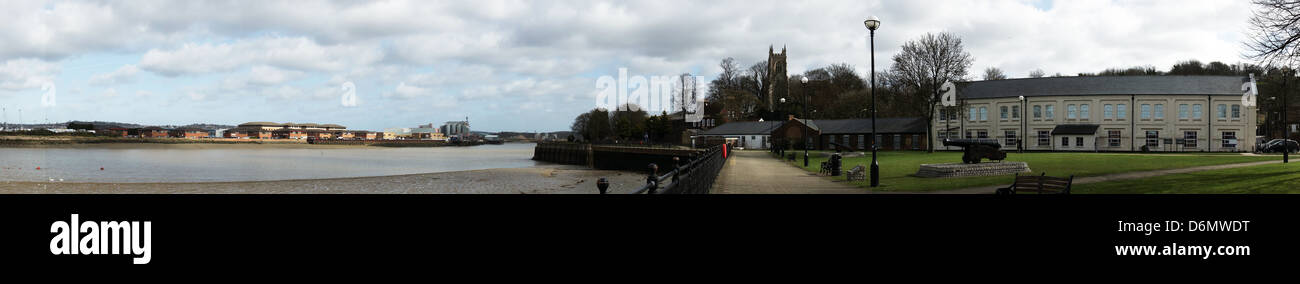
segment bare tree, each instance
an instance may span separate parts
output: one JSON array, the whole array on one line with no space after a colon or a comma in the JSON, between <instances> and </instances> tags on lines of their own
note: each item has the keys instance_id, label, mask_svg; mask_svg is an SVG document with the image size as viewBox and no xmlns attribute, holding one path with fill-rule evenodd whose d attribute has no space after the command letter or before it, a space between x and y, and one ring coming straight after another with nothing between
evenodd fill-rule
<instances>
[{"instance_id":1,"label":"bare tree","mask_svg":"<svg viewBox=\"0 0 1300 284\"><path fill-rule=\"evenodd\" d=\"M984 70L983 80L1003 80L1008 78L1001 69L994 67L989 67Z\"/></svg>"},{"instance_id":2,"label":"bare tree","mask_svg":"<svg viewBox=\"0 0 1300 284\"><path fill-rule=\"evenodd\" d=\"M735 89L740 87L740 83L741 71L734 58L729 57L722 60L719 64L721 71L717 77L710 83L707 96L707 100L714 103L721 102L724 98L724 90L731 89Z\"/></svg>"},{"instance_id":3,"label":"bare tree","mask_svg":"<svg viewBox=\"0 0 1300 284\"><path fill-rule=\"evenodd\" d=\"M901 51L893 57L894 63L890 70L895 77L895 82L905 85L913 91L907 94L917 97L914 107L925 108L918 111L926 117L927 136L934 137L933 128L931 124L934 120L935 108L940 99L940 86L947 81L961 81L967 75L968 69L973 63L973 59L971 55L963 50L961 39L949 33L943 33L935 34L927 33L917 40L909 41L904 44ZM933 145L927 145L928 151L933 152Z\"/></svg>"},{"instance_id":4,"label":"bare tree","mask_svg":"<svg viewBox=\"0 0 1300 284\"><path fill-rule=\"evenodd\" d=\"M673 105L673 109L683 111L683 116L687 112L693 110L698 100L699 94L696 78L689 73L682 73L675 82Z\"/></svg>"},{"instance_id":5,"label":"bare tree","mask_svg":"<svg viewBox=\"0 0 1300 284\"><path fill-rule=\"evenodd\" d=\"M749 74L750 80L747 80L744 89L752 94L760 102L766 102L769 87L768 86L769 75L768 62L766 61L761 61L749 67Z\"/></svg>"},{"instance_id":6,"label":"bare tree","mask_svg":"<svg viewBox=\"0 0 1300 284\"><path fill-rule=\"evenodd\" d=\"M1045 72L1041 69L1036 69L1032 71L1027 75L1031 78L1041 78L1045 76Z\"/></svg>"},{"instance_id":7,"label":"bare tree","mask_svg":"<svg viewBox=\"0 0 1300 284\"><path fill-rule=\"evenodd\" d=\"M1258 9L1254 11L1250 22L1251 30L1249 38L1245 45L1246 51L1244 56L1261 62L1265 65L1295 66L1300 56L1300 1L1290 0L1253 0L1252 2Z\"/></svg>"}]
</instances>

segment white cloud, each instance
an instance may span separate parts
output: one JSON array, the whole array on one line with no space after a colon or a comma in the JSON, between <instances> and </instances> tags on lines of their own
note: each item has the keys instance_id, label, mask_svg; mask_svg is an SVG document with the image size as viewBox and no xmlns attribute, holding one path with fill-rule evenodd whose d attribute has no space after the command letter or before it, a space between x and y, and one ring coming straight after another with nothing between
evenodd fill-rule
<instances>
[{"instance_id":1,"label":"white cloud","mask_svg":"<svg viewBox=\"0 0 1300 284\"><path fill-rule=\"evenodd\" d=\"M135 77L139 72L139 68L134 65L128 64L108 73L98 74L92 76L88 82L90 85L113 85L117 84L130 83L134 81Z\"/></svg>"},{"instance_id":2,"label":"white cloud","mask_svg":"<svg viewBox=\"0 0 1300 284\"><path fill-rule=\"evenodd\" d=\"M174 76L184 74L198 74L229 71L249 65L265 65L303 71L336 71L355 66L365 66L383 59L383 54L377 45L320 45L310 39L303 37L265 37L238 41L233 43L213 44L207 43L201 44L187 43L176 49L170 50L152 49L145 53L140 62L141 68L167 76Z\"/></svg>"},{"instance_id":3,"label":"white cloud","mask_svg":"<svg viewBox=\"0 0 1300 284\"><path fill-rule=\"evenodd\" d=\"M39 88L45 83L50 82L54 82L54 78L60 73L61 69L58 64L52 63L37 59L26 58L6 60L0 67L0 89L12 91Z\"/></svg>"}]
</instances>

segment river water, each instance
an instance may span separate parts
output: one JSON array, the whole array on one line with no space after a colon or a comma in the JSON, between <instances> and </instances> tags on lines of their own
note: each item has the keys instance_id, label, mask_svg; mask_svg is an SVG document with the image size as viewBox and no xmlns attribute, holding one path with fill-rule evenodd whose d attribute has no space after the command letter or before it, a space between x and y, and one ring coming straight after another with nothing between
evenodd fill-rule
<instances>
[{"instance_id":1,"label":"river water","mask_svg":"<svg viewBox=\"0 0 1300 284\"><path fill-rule=\"evenodd\" d=\"M531 160L534 144L510 143L502 145L485 145L466 147L389 147L303 148L293 149L281 148L183 149L150 148L130 149L64 148L0 148L0 181L47 181L51 180L69 182L192 182L257 181L380 176L499 168L518 168L534 166L538 163Z\"/></svg>"}]
</instances>

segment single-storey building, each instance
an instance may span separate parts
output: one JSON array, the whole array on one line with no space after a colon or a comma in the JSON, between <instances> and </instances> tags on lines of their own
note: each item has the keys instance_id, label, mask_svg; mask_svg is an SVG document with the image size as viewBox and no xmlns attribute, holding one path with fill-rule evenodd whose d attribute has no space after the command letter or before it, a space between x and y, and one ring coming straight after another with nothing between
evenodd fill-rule
<instances>
[{"instance_id":1,"label":"single-storey building","mask_svg":"<svg viewBox=\"0 0 1300 284\"><path fill-rule=\"evenodd\" d=\"M720 138L725 139L726 143L734 147L738 147L744 149L767 149L771 148L773 144L771 140L772 131L781 126L785 122L781 121L745 121L743 122L731 122L723 124L695 135L694 139Z\"/></svg>"},{"instance_id":2,"label":"single-storey building","mask_svg":"<svg viewBox=\"0 0 1300 284\"><path fill-rule=\"evenodd\" d=\"M199 128L187 127L170 130L169 133L170 137L195 139L208 137L208 131Z\"/></svg>"},{"instance_id":3,"label":"single-storey building","mask_svg":"<svg viewBox=\"0 0 1300 284\"><path fill-rule=\"evenodd\" d=\"M784 125L772 131L772 137L779 143L791 144L796 149L803 145L800 141L811 144L813 149L826 150L835 149L832 144L836 144L859 151L870 151L871 141L880 141L876 145L879 150L925 150L928 142L924 118L878 118L876 125L878 130L872 139L872 119L843 119L821 120L797 119L792 114ZM805 128L809 136L804 137Z\"/></svg>"}]
</instances>

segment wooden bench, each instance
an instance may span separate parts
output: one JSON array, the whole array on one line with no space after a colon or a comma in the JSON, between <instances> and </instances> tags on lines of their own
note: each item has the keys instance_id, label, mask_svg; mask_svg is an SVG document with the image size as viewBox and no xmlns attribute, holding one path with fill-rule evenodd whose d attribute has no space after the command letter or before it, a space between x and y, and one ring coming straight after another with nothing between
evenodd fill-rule
<instances>
[{"instance_id":1,"label":"wooden bench","mask_svg":"<svg viewBox=\"0 0 1300 284\"><path fill-rule=\"evenodd\" d=\"M861 180L865 180L865 169L862 165L858 165L848 171L846 177L848 181Z\"/></svg>"},{"instance_id":2,"label":"wooden bench","mask_svg":"<svg viewBox=\"0 0 1300 284\"><path fill-rule=\"evenodd\" d=\"M1021 191L1034 192L1041 194L1045 193L1058 194L1069 194L1071 189L1073 175L1066 178L1047 176L1043 173L1038 176L1027 175L1025 176L1016 175L1012 185L1007 187L998 189L995 194L1003 195L1016 194Z\"/></svg>"}]
</instances>

